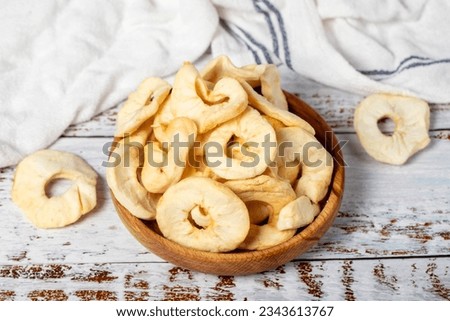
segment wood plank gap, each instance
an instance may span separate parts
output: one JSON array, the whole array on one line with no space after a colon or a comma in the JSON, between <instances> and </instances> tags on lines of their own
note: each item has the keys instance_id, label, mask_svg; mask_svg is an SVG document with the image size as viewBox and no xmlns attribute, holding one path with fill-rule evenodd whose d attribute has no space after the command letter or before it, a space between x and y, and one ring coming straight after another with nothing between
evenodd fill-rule
<instances>
[{"instance_id":1,"label":"wood plank gap","mask_svg":"<svg viewBox=\"0 0 450 321\"><path fill-rule=\"evenodd\" d=\"M299 258L290 261L290 263L315 262L321 262L344 261L348 260L355 261L363 261L386 260L402 260L406 259L410 260L425 259L441 259L450 258L450 255L439 255L428 255L406 256L388 256L366 257L352 257L322 258L309 258L305 259ZM41 265L102 265L106 264L113 265L146 264L173 264L166 261L152 261L129 261L93 262L84 263L76 262L47 262L19 263L0 264L2 266L18 266Z\"/></svg>"},{"instance_id":2,"label":"wood plank gap","mask_svg":"<svg viewBox=\"0 0 450 321\"><path fill-rule=\"evenodd\" d=\"M415 260L416 259L425 259L446 258L450 258L450 255L445 254L439 254L435 255L425 255L395 256L384 256L362 257L350 257L328 258L310 258L306 259L298 258L290 262L314 262L335 261L349 260L356 261L360 261L383 260L407 259Z\"/></svg>"}]
</instances>

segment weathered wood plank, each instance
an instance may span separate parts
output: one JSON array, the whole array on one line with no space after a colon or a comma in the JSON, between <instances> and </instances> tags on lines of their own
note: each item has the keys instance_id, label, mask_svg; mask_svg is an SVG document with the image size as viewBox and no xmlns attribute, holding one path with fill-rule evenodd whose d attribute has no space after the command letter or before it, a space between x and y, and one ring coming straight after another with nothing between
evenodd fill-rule
<instances>
[{"instance_id":1,"label":"weathered wood plank","mask_svg":"<svg viewBox=\"0 0 450 321\"><path fill-rule=\"evenodd\" d=\"M450 253L450 162L450 145L447 138L448 132L443 132L435 138L427 149L411 159L405 166L392 166L379 163L371 159L361 148L354 134L338 135L343 140L350 140L343 148L347 164L345 195L341 210L333 226L317 245L301 258L308 259L342 259L364 257L377 257L430 255L444 255ZM34 228L10 200L10 192L13 172L11 168L1 170L0 177L0 216L2 220L0 227L0 264L53 263L162 262L160 258L146 251L124 228L115 212L107 190L102 163L107 158L102 152L103 144L108 143L111 138L62 138L52 148L70 151L80 155L86 159L100 175L98 192L99 202L97 209L72 226L56 230L39 230Z\"/></svg>"},{"instance_id":2,"label":"weathered wood plank","mask_svg":"<svg viewBox=\"0 0 450 321\"><path fill-rule=\"evenodd\" d=\"M427 258L355 260L307 261L291 262L272 271L246 276L214 276L190 271L165 263L92 264L38 265L26 265L0 266L0 300L235 300L450 300L450 257L433 259Z\"/></svg>"},{"instance_id":3,"label":"weathered wood plank","mask_svg":"<svg viewBox=\"0 0 450 321\"><path fill-rule=\"evenodd\" d=\"M345 92L318 84L312 81L302 78L297 75L292 75L292 78L284 80L283 88L299 96L318 111L336 132L341 133L350 132L354 132L353 125L353 115L355 108L363 98L363 96ZM114 107L95 117L91 120L87 122L71 126L66 131L63 135L68 137L85 136L112 136L114 132L117 113L120 107ZM441 129L450 129L450 104L430 104L431 114L430 127L432 130Z\"/></svg>"},{"instance_id":4,"label":"weathered wood plank","mask_svg":"<svg viewBox=\"0 0 450 321\"><path fill-rule=\"evenodd\" d=\"M108 110L94 117L90 120L82 123L69 126L62 136L66 137L110 137L114 136L117 113L121 105L108 109Z\"/></svg>"}]
</instances>

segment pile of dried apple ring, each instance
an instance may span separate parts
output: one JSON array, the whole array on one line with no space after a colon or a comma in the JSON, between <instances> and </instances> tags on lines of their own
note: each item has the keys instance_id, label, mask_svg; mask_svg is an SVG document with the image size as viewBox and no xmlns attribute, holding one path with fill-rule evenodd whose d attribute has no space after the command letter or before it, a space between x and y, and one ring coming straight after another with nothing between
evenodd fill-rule
<instances>
[{"instance_id":1,"label":"pile of dried apple ring","mask_svg":"<svg viewBox=\"0 0 450 321\"><path fill-rule=\"evenodd\" d=\"M333 161L331 156L315 137L315 132L312 126L300 117L288 111L288 105L280 85L280 77L274 65L249 65L237 68L225 55L210 61L200 72L188 61L177 72L173 86L158 78L148 78L130 95L118 114L115 145L111 151L107 173L107 181L115 197L130 213L143 220L155 220L163 236L188 248L213 252L228 252L234 250L259 250L269 248L293 237L298 229L311 223L320 211L319 203L327 194L333 170Z\"/></svg>"}]
</instances>

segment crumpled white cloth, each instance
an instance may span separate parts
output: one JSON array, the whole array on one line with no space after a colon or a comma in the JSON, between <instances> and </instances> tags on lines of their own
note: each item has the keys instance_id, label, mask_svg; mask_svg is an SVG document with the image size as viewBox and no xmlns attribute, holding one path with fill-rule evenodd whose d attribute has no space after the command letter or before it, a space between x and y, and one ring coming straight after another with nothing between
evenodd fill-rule
<instances>
[{"instance_id":1,"label":"crumpled white cloth","mask_svg":"<svg viewBox=\"0 0 450 321\"><path fill-rule=\"evenodd\" d=\"M2 0L0 14L0 168L15 164L24 156L38 149L46 147L59 137L70 124L84 121L104 110L118 104L147 76L170 77L178 69L184 60L195 61L202 58L226 54L238 65L250 63L273 63L324 84L364 95L381 91L416 95L430 102L450 102L450 2L443 0L368 0L364 1L350 0L271 0L102 0L42 1Z\"/></svg>"}]
</instances>

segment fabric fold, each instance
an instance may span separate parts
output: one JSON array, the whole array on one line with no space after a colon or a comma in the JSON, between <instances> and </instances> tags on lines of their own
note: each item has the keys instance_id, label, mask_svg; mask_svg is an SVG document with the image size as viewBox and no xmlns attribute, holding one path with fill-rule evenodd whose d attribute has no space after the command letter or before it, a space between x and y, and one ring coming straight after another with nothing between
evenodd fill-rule
<instances>
[{"instance_id":1,"label":"fabric fold","mask_svg":"<svg viewBox=\"0 0 450 321\"><path fill-rule=\"evenodd\" d=\"M203 64L208 58L222 54L228 55L236 65L255 63L272 63L322 84L350 92L366 95L378 92L413 95L435 103L450 103L450 2L443 0L338 0L334 1L314 0L293 1L289 0L187 0L134 0L64 1L44 0L37 3L21 0L4 0L0 13L0 122L0 168L15 164L24 156L38 149L46 148L59 137L70 124L82 122L119 103L145 78L151 76L170 78L185 60Z\"/></svg>"}]
</instances>

